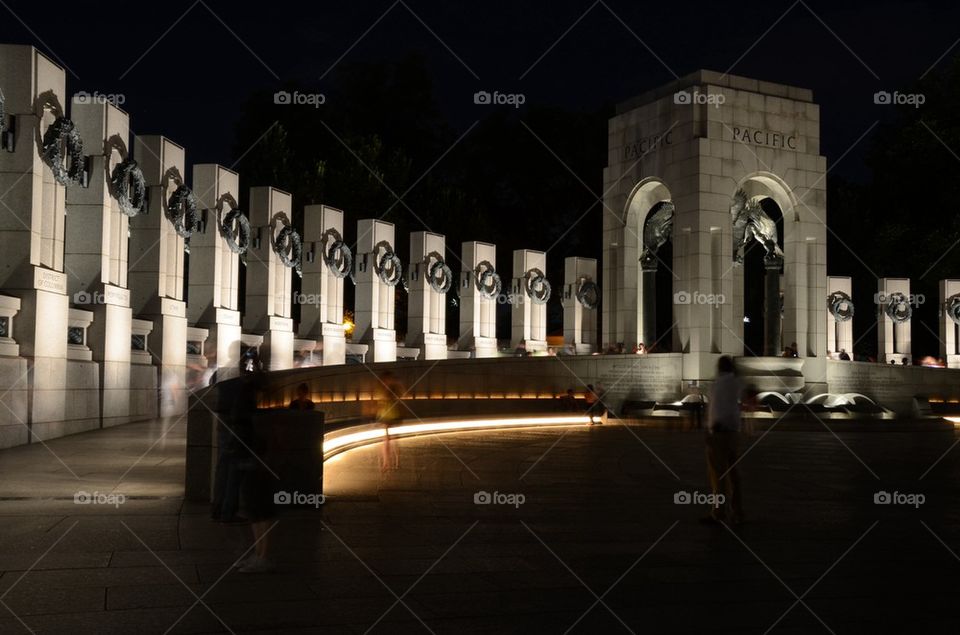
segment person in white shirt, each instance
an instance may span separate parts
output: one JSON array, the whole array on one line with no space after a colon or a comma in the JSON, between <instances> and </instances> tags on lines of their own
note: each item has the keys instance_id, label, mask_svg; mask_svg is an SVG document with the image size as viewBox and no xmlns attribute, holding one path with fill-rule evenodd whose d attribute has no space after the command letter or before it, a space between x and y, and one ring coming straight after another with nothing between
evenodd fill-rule
<instances>
[{"instance_id":1,"label":"person in white shirt","mask_svg":"<svg viewBox=\"0 0 960 635\"><path fill-rule=\"evenodd\" d=\"M739 440L742 427L741 402L745 389L742 380L735 375L732 357L723 356L718 359L717 373L710 392L706 438L706 453L708 473L716 504L712 505L710 514L702 520L708 523L716 523L727 520L734 524L741 524L744 519L742 507L741 486L737 463L739 459ZM720 495L724 498L720 504Z\"/></svg>"}]
</instances>

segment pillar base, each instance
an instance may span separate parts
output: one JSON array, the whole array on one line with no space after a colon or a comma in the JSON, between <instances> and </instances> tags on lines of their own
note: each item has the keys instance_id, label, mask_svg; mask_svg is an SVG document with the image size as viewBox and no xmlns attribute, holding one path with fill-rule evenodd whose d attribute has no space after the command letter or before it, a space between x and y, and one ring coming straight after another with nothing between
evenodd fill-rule
<instances>
[{"instance_id":1,"label":"pillar base","mask_svg":"<svg viewBox=\"0 0 960 635\"><path fill-rule=\"evenodd\" d=\"M87 342L92 352L92 359L99 363L100 383L102 388L101 403L101 426L108 427L131 422L130 394L132 315L129 290L109 284L105 284L93 294L86 294L94 300L90 309L94 315L93 321L88 330Z\"/></svg>"},{"instance_id":2,"label":"pillar base","mask_svg":"<svg viewBox=\"0 0 960 635\"><path fill-rule=\"evenodd\" d=\"M346 361L346 343L343 324L324 323L322 326L321 344L322 348L322 366L343 365Z\"/></svg>"},{"instance_id":3,"label":"pillar base","mask_svg":"<svg viewBox=\"0 0 960 635\"><path fill-rule=\"evenodd\" d=\"M461 350L471 350L473 358L491 358L499 356L498 345L496 338L488 337L475 337L469 339L469 343L468 347L461 346Z\"/></svg>"},{"instance_id":4,"label":"pillar base","mask_svg":"<svg viewBox=\"0 0 960 635\"><path fill-rule=\"evenodd\" d=\"M186 306L183 301L170 298L155 297L149 304L148 309L141 318L151 321L154 325L148 340L148 350L159 363L159 386L160 390L159 417L179 416L187 412L186 383L186 349L187 331Z\"/></svg>"},{"instance_id":5,"label":"pillar base","mask_svg":"<svg viewBox=\"0 0 960 635\"><path fill-rule=\"evenodd\" d=\"M385 329L373 328L368 332L370 336L363 342L369 344L369 349L367 355L367 362L395 362L397 358L397 349L396 332L392 329Z\"/></svg>"},{"instance_id":6,"label":"pillar base","mask_svg":"<svg viewBox=\"0 0 960 635\"><path fill-rule=\"evenodd\" d=\"M263 335L263 341L260 351L264 370L273 371L293 368L294 348L294 336L291 318L286 318L271 316L269 320L269 328Z\"/></svg>"},{"instance_id":7,"label":"pillar base","mask_svg":"<svg viewBox=\"0 0 960 635\"><path fill-rule=\"evenodd\" d=\"M447 359L447 339L445 334L426 333L422 335L422 340L419 345L420 353L420 359L429 360L440 360Z\"/></svg>"}]
</instances>

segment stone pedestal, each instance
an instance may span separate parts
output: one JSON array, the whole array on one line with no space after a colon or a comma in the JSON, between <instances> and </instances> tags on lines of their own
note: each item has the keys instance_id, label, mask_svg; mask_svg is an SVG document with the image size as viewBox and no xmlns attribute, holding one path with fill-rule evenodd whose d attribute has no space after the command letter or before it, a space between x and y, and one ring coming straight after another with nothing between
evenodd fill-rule
<instances>
[{"instance_id":1,"label":"stone pedestal","mask_svg":"<svg viewBox=\"0 0 960 635\"><path fill-rule=\"evenodd\" d=\"M878 360L882 363L891 363L900 364L905 358L909 359L912 354L911 331L911 320L907 318L906 322L895 322L888 314L887 308L893 299L900 297L904 299L911 313L913 309L913 298L910 292L910 279L890 278L881 278L878 282L878 293L876 298L878 315Z\"/></svg>"},{"instance_id":2,"label":"stone pedestal","mask_svg":"<svg viewBox=\"0 0 960 635\"><path fill-rule=\"evenodd\" d=\"M135 419L130 412L132 311L129 306L130 295L127 289L103 283L88 296L101 300L89 306L93 314L93 322L88 331L88 344L92 352L93 360L99 362L101 394L100 401L102 427L107 427L128 422Z\"/></svg>"},{"instance_id":3,"label":"stone pedestal","mask_svg":"<svg viewBox=\"0 0 960 635\"><path fill-rule=\"evenodd\" d=\"M593 301L599 301L599 289L595 288L595 293L588 294L591 285L596 285L597 265L596 259L575 257L567 257L564 263L565 269L564 273L565 287L562 296L564 311L564 344L578 354L589 354L595 352L597 348L596 336L598 306L588 307L578 299L578 294L582 288L585 294L590 296L583 299L588 305Z\"/></svg>"},{"instance_id":4,"label":"stone pedestal","mask_svg":"<svg viewBox=\"0 0 960 635\"><path fill-rule=\"evenodd\" d=\"M547 350L546 335L546 302L537 302L545 297L548 302L550 294L549 286L537 281L541 275L545 281L546 271L546 253L532 250L515 250L513 254L512 309L512 327L511 348L521 347L529 353Z\"/></svg>"},{"instance_id":5,"label":"stone pedestal","mask_svg":"<svg viewBox=\"0 0 960 635\"><path fill-rule=\"evenodd\" d=\"M183 182L185 153L182 147L161 136L137 136L134 141L134 156L143 171L148 191L148 212L130 219L130 265L128 278L133 312L138 318L150 320L153 324L148 350L158 368L160 393L159 414L165 417L186 413L186 306L183 300L184 252L185 242L165 215L170 196Z\"/></svg>"},{"instance_id":6,"label":"stone pedestal","mask_svg":"<svg viewBox=\"0 0 960 635\"><path fill-rule=\"evenodd\" d=\"M304 209L305 251L313 254L312 261L308 260L303 263L303 278L301 298L299 332L300 337L318 340L324 366L345 364L346 345L343 321L344 311L343 301L344 285L348 275L347 258L340 250L349 250L349 245L343 241L343 211L323 205L306 205ZM327 265L324 258L325 254L332 255L343 268L336 271ZM343 247L330 254L332 249L340 243Z\"/></svg>"},{"instance_id":7,"label":"stone pedestal","mask_svg":"<svg viewBox=\"0 0 960 635\"><path fill-rule=\"evenodd\" d=\"M939 284L939 299L940 303L939 322L940 357L944 360L949 368L960 368L960 319L960 280L941 280Z\"/></svg>"},{"instance_id":8,"label":"stone pedestal","mask_svg":"<svg viewBox=\"0 0 960 635\"><path fill-rule=\"evenodd\" d=\"M387 285L378 274L378 268L383 264L386 277L392 275L392 265L386 262L387 249L395 253L395 229L392 223L371 219L358 220L357 262L354 341L368 345L367 362L396 362L397 344L394 325L395 287ZM402 279L402 271L398 277Z\"/></svg>"},{"instance_id":9,"label":"stone pedestal","mask_svg":"<svg viewBox=\"0 0 960 635\"><path fill-rule=\"evenodd\" d=\"M406 338L406 346L420 349L419 359L431 360L447 358L447 344L445 331L446 317L446 292L439 292L431 286L431 270L437 270L433 277L436 284L443 285L452 288L453 276L445 262L445 239L443 235L422 231L410 233L410 262L407 268L408 292L408 324Z\"/></svg>"},{"instance_id":10,"label":"stone pedestal","mask_svg":"<svg viewBox=\"0 0 960 635\"><path fill-rule=\"evenodd\" d=\"M255 187L250 189L250 221L254 238L247 259L246 311L243 320L244 331L262 335L263 339L260 354L265 370L285 370L293 367L293 343L294 337L291 315L293 268L285 266L274 249L275 239L285 226L291 225L292 202L290 194L271 187Z\"/></svg>"},{"instance_id":11,"label":"stone pedestal","mask_svg":"<svg viewBox=\"0 0 960 635\"><path fill-rule=\"evenodd\" d=\"M0 401L0 448L6 448L27 443L29 430L27 423L29 417L28 408L29 388L27 378L27 361L19 356L19 346L12 336L14 323L20 308L20 299L0 294L0 386L4 386L4 394Z\"/></svg>"},{"instance_id":12,"label":"stone pedestal","mask_svg":"<svg viewBox=\"0 0 960 635\"><path fill-rule=\"evenodd\" d=\"M472 351L475 358L497 357L496 310L499 296L497 282L500 278L496 271L496 248L494 244L472 241L462 243L462 262L465 269L460 275L459 291L460 301L460 333L458 341L458 349ZM495 276L485 272L492 272Z\"/></svg>"},{"instance_id":13,"label":"stone pedestal","mask_svg":"<svg viewBox=\"0 0 960 635\"><path fill-rule=\"evenodd\" d=\"M853 359L853 319L838 321L832 313L828 295L827 302L825 309L827 329L827 350L836 357L843 350ZM852 282L850 277L828 277L828 294L843 294L852 299Z\"/></svg>"},{"instance_id":14,"label":"stone pedestal","mask_svg":"<svg viewBox=\"0 0 960 635\"><path fill-rule=\"evenodd\" d=\"M207 364L215 368L217 382L239 375L240 341L240 315L238 310L239 254L232 251L220 233L220 227L225 216L236 208L239 195L239 177L237 173L217 164L198 164L193 168L193 184L201 214L201 228L191 236L188 317L188 322L208 330L209 338L204 350Z\"/></svg>"}]
</instances>

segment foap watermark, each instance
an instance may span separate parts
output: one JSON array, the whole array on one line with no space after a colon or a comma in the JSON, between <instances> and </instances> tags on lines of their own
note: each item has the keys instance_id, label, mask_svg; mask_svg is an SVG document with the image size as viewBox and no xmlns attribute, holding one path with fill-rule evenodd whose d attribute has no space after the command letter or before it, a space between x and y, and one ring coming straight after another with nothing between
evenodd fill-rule
<instances>
[{"instance_id":1,"label":"foap watermark","mask_svg":"<svg viewBox=\"0 0 960 635\"><path fill-rule=\"evenodd\" d=\"M295 304L311 306L320 306L323 302L323 297L319 294L308 294L300 292L293 294L293 300Z\"/></svg>"},{"instance_id":2,"label":"foap watermark","mask_svg":"<svg viewBox=\"0 0 960 635\"><path fill-rule=\"evenodd\" d=\"M925 103L926 99L925 94L921 93L901 93L897 91L892 92L884 91L876 91L873 96L874 104L879 105L906 105L918 108Z\"/></svg>"},{"instance_id":3,"label":"foap watermark","mask_svg":"<svg viewBox=\"0 0 960 635\"><path fill-rule=\"evenodd\" d=\"M117 508L126 502L126 496L118 493L102 493L98 491L90 492L81 490L74 493L74 503L80 505L111 505Z\"/></svg>"},{"instance_id":4,"label":"foap watermark","mask_svg":"<svg viewBox=\"0 0 960 635\"><path fill-rule=\"evenodd\" d=\"M718 108L725 103L726 97L721 93L707 93L696 90L692 91L681 90L674 93L674 103L680 105L711 105Z\"/></svg>"},{"instance_id":5,"label":"foap watermark","mask_svg":"<svg viewBox=\"0 0 960 635\"><path fill-rule=\"evenodd\" d=\"M279 505L299 505L303 506L310 505L318 508L325 503L325 495L313 493L302 493L298 491L289 492L281 490L274 493L274 504Z\"/></svg>"},{"instance_id":6,"label":"foap watermark","mask_svg":"<svg viewBox=\"0 0 960 635\"><path fill-rule=\"evenodd\" d=\"M723 505L725 501L725 494L704 493L696 491L690 492L682 490L674 493L674 504L681 505L710 505L717 508Z\"/></svg>"},{"instance_id":7,"label":"foap watermark","mask_svg":"<svg viewBox=\"0 0 960 635\"><path fill-rule=\"evenodd\" d=\"M720 305L725 304L725 298L724 294L704 293L697 291L682 291L674 293L674 304L681 305L707 305L719 308Z\"/></svg>"},{"instance_id":8,"label":"foap watermark","mask_svg":"<svg viewBox=\"0 0 960 635\"><path fill-rule=\"evenodd\" d=\"M518 508L525 503L525 495L521 493L502 493L497 491L489 492L482 490L474 493L473 500L476 505L511 505Z\"/></svg>"},{"instance_id":9,"label":"foap watermark","mask_svg":"<svg viewBox=\"0 0 960 635\"><path fill-rule=\"evenodd\" d=\"M281 105L308 105L317 108L326 103L326 98L324 93L305 93L297 91L290 92L288 91L276 91L273 97L274 104Z\"/></svg>"},{"instance_id":10,"label":"foap watermark","mask_svg":"<svg viewBox=\"0 0 960 635\"><path fill-rule=\"evenodd\" d=\"M124 104L126 100L125 95L120 93L111 93L107 94L94 91L92 94L85 91L80 91L74 95L74 101L80 104L109 103L115 106L120 106Z\"/></svg>"},{"instance_id":11,"label":"foap watermark","mask_svg":"<svg viewBox=\"0 0 960 635\"><path fill-rule=\"evenodd\" d=\"M95 291L96 292L78 291L73 296L73 303L76 305L95 305L106 304L106 298L104 293Z\"/></svg>"},{"instance_id":12,"label":"foap watermark","mask_svg":"<svg viewBox=\"0 0 960 635\"><path fill-rule=\"evenodd\" d=\"M921 493L905 493L897 491L889 492L881 490L874 493L873 500L875 505L900 505L911 506L918 508L925 503L925 495Z\"/></svg>"},{"instance_id":13,"label":"foap watermark","mask_svg":"<svg viewBox=\"0 0 960 635\"><path fill-rule=\"evenodd\" d=\"M521 93L502 93L498 91L489 92L489 91L482 90L474 93L473 98L474 104L481 105L509 105L518 108L525 103L526 99L525 94Z\"/></svg>"},{"instance_id":14,"label":"foap watermark","mask_svg":"<svg viewBox=\"0 0 960 635\"><path fill-rule=\"evenodd\" d=\"M874 294L874 303L878 305L886 305L893 301L905 301L910 305L915 308L925 303L925 294L899 294L895 292L887 293L878 292ZM903 295L902 299L898 296Z\"/></svg>"}]
</instances>

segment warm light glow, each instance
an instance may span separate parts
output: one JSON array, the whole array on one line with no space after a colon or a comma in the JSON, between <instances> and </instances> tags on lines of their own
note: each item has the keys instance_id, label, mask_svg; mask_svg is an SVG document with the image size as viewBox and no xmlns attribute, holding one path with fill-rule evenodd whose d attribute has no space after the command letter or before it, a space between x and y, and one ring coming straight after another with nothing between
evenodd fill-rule
<instances>
[{"instance_id":1,"label":"warm light glow","mask_svg":"<svg viewBox=\"0 0 960 635\"><path fill-rule=\"evenodd\" d=\"M354 322L350 319L345 317L343 321L344 333L345 336L348 337L352 336L355 326Z\"/></svg>"},{"instance_id":2,"label":"warm light glow","mask_svg":"<svg viewBox=\"0 0 960 635\"><path fill-rule=\"evenodd\" d=\"M399 437L411 435L489 428L558 425L585 425L597 421L600 417L574 416L507 417L492 419L455 420L409 423L392 426L389 430L389 437ZM336 431L324 436L323 451L325 460L352 446L364 445L381 440L387 435L387 430L381 427L374 427L352 432Z\"/></svg>"}]
</instances>

